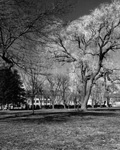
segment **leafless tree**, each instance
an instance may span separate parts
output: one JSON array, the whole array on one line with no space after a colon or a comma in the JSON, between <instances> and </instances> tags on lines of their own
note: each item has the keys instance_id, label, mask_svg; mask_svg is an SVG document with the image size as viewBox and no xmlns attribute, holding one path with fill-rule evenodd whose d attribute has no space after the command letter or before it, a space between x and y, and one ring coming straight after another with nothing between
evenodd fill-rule
<instances>
[{"instance_id":1,"label":"leafless tree","mask_svg":"<svg viewBox=\"0 0 120 150\"><path fill-rule=\"evenodd\" d=\"M62 75L57 75L56 78L58 85L59 90L63 101L64 107L65 108L66 108L67 102L67 95L69 91L70 81L69 83L70 79L69 81L69 76L61 74Z\"/></svg>"},{"instance_id":2,"label":"leafless tree","mask_svg":"<svg viewBox=\"0 0 120 150\"><path fill-rule=\"evenodd\" d=\"M92 88L94 84L98 79L104 75L105 61L110 54L115 51L120 49L120 43L119 41L120 37L119 33L120 27L120 22L119 15L120 13L118 8L120 5L119 1L116 1L108 5L102 5L100 9L95 9L95 11L93 11L91 15L83 17L75 24L75 22L72 23L64 29L58 34L55 36L57 37L52 40L57 44L57 49L53 50L55 56L58 61L71 62L75 62L75 65L80 69L80 73L81 79L83 86L83 93L81 109L86 111L86 108L89 98L91 94ZM52 46L55 47L55 45Z\"/></svg>"},{"instance_id":3,"label":"leafless tree","mask_svg":"<svg viewBox=\"0 0 120 150\"><path fill-rule=\"evenodd\" d=\"M17 64L20 68L21 62L23 59L21 61L21 55L24 54L23 47L25 48L24 44L26 45L25 41L29 43L34 41L38 43L43 43L44 39L46 39L47 36L50 31L50 27L55 25L56 27L57 21L54 16L59 17L70 9L73 3L72 4L70 0L66 2L67 1L61 0L52 0L54 1L50 2L47 0L22 0L24 1L16 0L0 0L0 55L1 61L4 61L10 68Z\"/></svg>"}]
</instances>

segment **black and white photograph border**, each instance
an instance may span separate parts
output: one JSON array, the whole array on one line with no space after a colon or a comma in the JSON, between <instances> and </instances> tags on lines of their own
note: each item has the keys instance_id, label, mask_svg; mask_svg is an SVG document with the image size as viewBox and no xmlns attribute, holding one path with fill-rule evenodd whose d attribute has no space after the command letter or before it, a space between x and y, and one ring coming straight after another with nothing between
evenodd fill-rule
<instances>
[{"instance_id":1,"label":"black and white photograph border","mask_svg":"<svg viewBox=\"0 0 120 150\"><path fill-rule=\"evenodd\" d=\"M0 149L3 150L102 150L120 150L120 62L120 0L0 0Z\"/></svg>"}]
</instances>

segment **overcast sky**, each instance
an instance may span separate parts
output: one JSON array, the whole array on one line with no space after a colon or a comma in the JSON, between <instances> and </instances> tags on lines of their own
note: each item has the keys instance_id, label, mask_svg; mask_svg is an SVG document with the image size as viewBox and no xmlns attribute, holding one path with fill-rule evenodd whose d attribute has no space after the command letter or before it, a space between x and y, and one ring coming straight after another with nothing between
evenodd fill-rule
<instances>
[{"instance_id":1,"label":"overcast sky","mask_svg":"<svg viewBox=\"0 0 120 150\"><path fill-rule=\"evenodd\" d=\"M91 14L89 13L101 4L104 3L109 3L112 1L110 0L78 0L78 2L75 6L73 11L69 13L70 14L66 16L65 19L66 20L74 20L84 15L86 15Z\"/></svg>"}]
</instances>

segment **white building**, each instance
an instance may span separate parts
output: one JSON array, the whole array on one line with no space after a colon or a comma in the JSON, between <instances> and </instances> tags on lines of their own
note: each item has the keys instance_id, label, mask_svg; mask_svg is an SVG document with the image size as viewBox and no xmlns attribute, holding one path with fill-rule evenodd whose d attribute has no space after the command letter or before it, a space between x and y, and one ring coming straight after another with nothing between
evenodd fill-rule
<instances>
[{"instance_id":1,"label":"white building","mask_svg":"<svg viewBox=\"0 0 120 150\"><path fill-rule=\"evenodd\" d=\"M41 108L43 106L47 105L51 105L51 103L50 99L46 99L44 98L40 99L36 97L34 99L34 107L37 108ZM30 97L28 100L27 98L27 104L30 109L32 106L32 101Z\"/></svg>"}]
</instances>

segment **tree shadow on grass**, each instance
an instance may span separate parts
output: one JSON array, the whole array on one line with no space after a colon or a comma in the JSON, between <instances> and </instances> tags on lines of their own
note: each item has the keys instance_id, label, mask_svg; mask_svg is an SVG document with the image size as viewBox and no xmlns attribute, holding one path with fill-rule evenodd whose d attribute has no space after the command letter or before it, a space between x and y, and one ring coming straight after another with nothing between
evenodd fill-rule
<instances>
[{"instance_id":1,"label":"tree shadow on grass","mask_svg":"<svg viewBox=\"0 0 120 150\"><path fill-rule=\"evenodd\" d=\"M71 112L71 115L84 116L107 116L105 117L110 116L116 115L115 116L118 114L114 111L102 111L98 110L100 111L81 111Z\"/></svg>"},{"instance_id":2,"label":"tree shadow on grass","mask_svg":"<svg viewBox=\"0 0 120 150\"><path fill-rule=\"evenodd\" d=\"M80 117L81 119L82 120L95 119L95 117L101 117L99 116L103 117L101 116L107 117L111 117L119 115L120 113L116 113L111 111L88 111L84 112L80 111L73 111L69 112L56 112L38 113L33 115L31 114L19 115L21 114L12 116L7 116L3 118L0 118L0 121L18 122L29 123L35 123L39 124L44 123L64 123L71 120L72 119L76 117Z\"/></svg>"}]
</instances>

